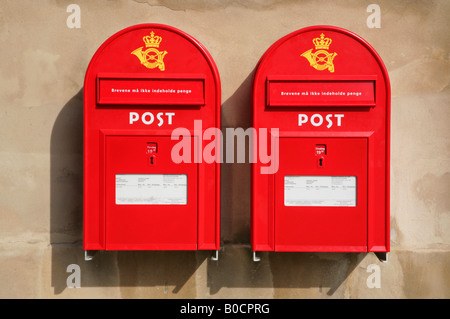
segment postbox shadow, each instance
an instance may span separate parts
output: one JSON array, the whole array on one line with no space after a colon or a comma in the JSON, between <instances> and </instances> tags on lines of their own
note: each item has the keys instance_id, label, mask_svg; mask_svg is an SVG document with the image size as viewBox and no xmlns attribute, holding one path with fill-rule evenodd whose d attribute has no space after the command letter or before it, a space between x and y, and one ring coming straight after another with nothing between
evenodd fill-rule
<instances>
[{"instance_id":1,"label":"postbox shadow","mask_svg":"<svg viewBox=\"0 0 450 319\"><path fill-rule=\"evenodd\" d=\"M133 290L126 287L163 287L154 297L162 297L166 294L178 294L207 257L212 256L210 251L118 251L98 252L92 261L85 261L83 242L83 88L64 105L55 121L52 130L50 145L50 177L51 181L50 194L50 233L51 255L51 285L54 289L54 294L61 294L68 286L78 284L82 287L120 287L120 296L125 297L140 297L133 295ZM71 265L79 268L79 283L76 282L75 270Z\"/></svg>"},{"instance_id":2,"label":"postbox shadow","mask_svg":"<svg viewBox=\"0 0 450 319\"><path fill-rule=\"evenodd\" d=\"M249 242L250 234L250 203L251 181L251 164L249 160L249 138L245 136L245 149L238 149L238 138L235 139L233 151L234 159L232 163L228 161L228 152L232 151L228 146L234 137L231 130L241 129L245 131L252 126L251 115L251 90L253 69L246 78L228 99L222 103L221 110L221 128L224 140L223 155L224 162L221 165L221 237L224 244L245 244ZM239 163L238 160L241 151L245 151L244 163Z\"/></svg>"},{"instance_id":3,"label":"postbox shadow","mask_svg":"<svg viewBox=\"0 0 450 319\"><path fill-rule=\"evenodd\" d=\"M61 293L66 286L66 279L69 274L65 271L69 265L74 264L81 265L83 206L83 89L71 98L63 107L55 120L52 131L50 143L50 232L51 258L51 284L57 294Z\"/></svg>"},{"instance_id":4,"label":"postbox shadow","mask_svg":"<svg viewBox=\"0 0 450 319\"><path fill-rule=\"evenodd\" d=\"M253 288L248 293L243 292L247 297L252 298L259 296L263 298L311 298L315 294L315 298L344 297L345 283L349 276L365 257L366 253L331 253L297 252L258 252L259 262L253 262L251 245L225 246L218 261L208 261L208 283L210 295L223 295L234 294L228 289L239 288ZM317 288L304 294L306 288Z\"/></svg>"}]
</instances>

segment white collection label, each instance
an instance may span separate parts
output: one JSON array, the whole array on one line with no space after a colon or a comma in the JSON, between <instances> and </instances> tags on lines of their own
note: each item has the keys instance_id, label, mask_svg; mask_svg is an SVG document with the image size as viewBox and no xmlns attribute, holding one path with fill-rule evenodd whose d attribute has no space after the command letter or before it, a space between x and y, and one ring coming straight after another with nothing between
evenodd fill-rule
<instances>
[{"instance_id":1,"label":"white collection label","mask_svg":"<svg viewBox=\"0 0 450 319\"><path fill-rule=\"evenodd\" d=\"M173 174L117 174L115 183L116 194L115 203L118 205L187 205L187 175L183 174L179 175Z\"/></svg>"},{"instance_id":2,"label":"white collection label","mask_svg":"<svg viewBox=\"0 0 450 319\"><path fill-rule=\"evenodd\" d=\"M284 181L284 206L320 206L343 207L352 207L356 206L356 176L285 176Z\"/></svg>"}]
</instances>

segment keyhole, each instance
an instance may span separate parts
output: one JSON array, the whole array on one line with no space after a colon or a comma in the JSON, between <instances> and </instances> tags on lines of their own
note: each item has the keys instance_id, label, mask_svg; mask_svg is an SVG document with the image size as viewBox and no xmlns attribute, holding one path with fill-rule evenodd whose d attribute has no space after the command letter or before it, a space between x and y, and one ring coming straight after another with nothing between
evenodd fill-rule
<instances>
[{"instance_id":1,"label":"keyhole","mask_svg":"<svg viewBox=\"0 0 450 319\"><path fill-rule=\"evenodd\" d=\"M321 157L319 160L319 166L322 166L323 164L323 160Z\"/></svg>"},{"instance_id":2,"label":"keyhole","mask_svg":"<svg viewBox=\"0 0 450 319\"><path fill-rule=\"evenodd\" d=\"M154 156L150 157L150 164L154 164L154 160L153 162L154 158L153 157Z\"/></svg>"}]
</instances>

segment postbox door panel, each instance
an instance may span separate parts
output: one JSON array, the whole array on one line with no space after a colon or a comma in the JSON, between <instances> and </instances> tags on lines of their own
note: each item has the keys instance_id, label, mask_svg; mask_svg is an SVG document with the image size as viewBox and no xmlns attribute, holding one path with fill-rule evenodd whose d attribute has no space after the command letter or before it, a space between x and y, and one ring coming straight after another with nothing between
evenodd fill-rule
<instances>
[{"instance_id":1,"label":"postbox door panel","mask_svg":"<svg viewBox=\"0 0 450 319\"><path fill-rule=\"evenodd\" d=\"M198 164L192 163L175 163L171 156L173 146L181 141L176 140L172 141L170 136L106 136L105 158L111 159L106 163L105 181L106 199L105 207L106 243L106 250L192 250L197 249L197 225L198 213L197 208ZM192 151L194 146L193 137L184 137L189 143Z\"/></svg>"},{"instance_id":2,"label":"postbox door panel","mask_svg":"<svg viewBox=\"0 0 450 319\"><path fill-rule=\"evenodd\" d=\"M275 251L367 251L367 157L368 147L366 138L318 138L280 137L279 169L274 177L275 195Z\"/></svg>"}]
</instances>

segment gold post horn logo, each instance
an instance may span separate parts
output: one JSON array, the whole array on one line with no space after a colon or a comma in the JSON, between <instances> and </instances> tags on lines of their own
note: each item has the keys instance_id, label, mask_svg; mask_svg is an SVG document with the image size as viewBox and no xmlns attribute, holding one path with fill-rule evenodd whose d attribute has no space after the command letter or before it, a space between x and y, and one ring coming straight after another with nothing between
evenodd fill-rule
<instances>
[{"instance_id":1,"label":"gold post horn logo","mask_svg":"<svg viewBox=\"0 0 450 319\"><path fill-rule=\"evenodd\" d=\"M144 51L142 46L130 53L137 56L141 63L143 65L148 68L153 69L157 67L162 71L166 70L165 69L165 65L163 61L164 56L167 54L167 51L159 51L158 49L163 37L155 36L155 34L152 30L149 37L148 35L143 37L143 40L147 49Z\"/></svg>"},{"instance_id":2,"label":"gold post horn logo","mask_svg":"<svg viewBox=\"0 0 450 319\"><path fill-rule=\"evenodd\" d=\"M317 51L313 53L313 48L301 54L301 56L305 57L309 62L311 66L320 71L327 69L332 73L334 72L334 67L333 60L337 53L330 53L327 51L332 43L332 39L324 37L326 36L322 33L319 38L314 38L312 41Z\"/></svg>"}]
</instances>

